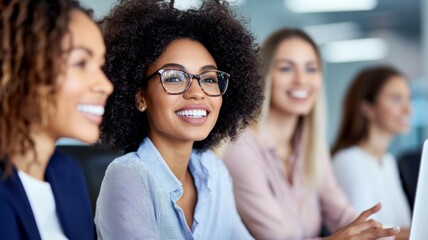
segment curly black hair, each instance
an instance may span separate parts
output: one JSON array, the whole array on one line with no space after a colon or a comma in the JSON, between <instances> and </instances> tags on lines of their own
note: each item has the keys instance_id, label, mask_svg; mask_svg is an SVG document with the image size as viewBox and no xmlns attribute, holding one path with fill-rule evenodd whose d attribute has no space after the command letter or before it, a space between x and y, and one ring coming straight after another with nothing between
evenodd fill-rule
<instances>
[{"instance_id":1,"label":"curly black hair","mask_svg":"<svg viewBox=\"0 0 428 240\"><path fill-rule=\"evenodd\" d=\"M257 117L263 99L262 92L262 86L259 63L257 54L258 48L252 35L244 26L242 19L232 12L227 4L212 0L206 1L197 9L179 10L173 7L173 3L154 0L122 0L100 23L104 33L107 50L105 72L115 86L115 90L108 100L101 130L101 142L115 148L126 152L135 151L143 139L147 136L149 123L146 114L138 111L135 105L135 96L138 90L147 86L146 71L160 56L172 41L182 38L189 38L197 41L204 45L216 61L218 68L229 73L231 77L228 89L223 96L223 102L216 125L205 140L195 142L193 148L197 150L205 150L215 146L225 139L235 140L238 133Z\"/></svg>"}]
</instances>

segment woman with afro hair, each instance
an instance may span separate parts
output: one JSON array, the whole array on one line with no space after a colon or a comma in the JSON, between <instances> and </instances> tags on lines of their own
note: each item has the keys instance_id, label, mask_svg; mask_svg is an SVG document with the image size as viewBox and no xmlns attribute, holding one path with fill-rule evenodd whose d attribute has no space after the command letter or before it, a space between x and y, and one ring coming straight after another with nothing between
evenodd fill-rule
<instances>
[{"instance_id":1,"label":"woman with afro hair","mask_svg":"<svg viewBox=\"0 0 428 240\"><path fill-rule=\"evenodd\" d=\"M114 160L106 171L97 202L95 222L100 239L251 239L236 210L230 177L226 168L209 149L216 146L225 139L235 139L239 131L246 127L257 115L263 99L256 49L254 39L224 2L206 1L198 9L180 10L174 8L174 2L130 0L120 2L102 22L107 48L106 73L114 84L115 90L107 104L101 139L103 143L128 153Z\"/></svg>"}]
</instances>

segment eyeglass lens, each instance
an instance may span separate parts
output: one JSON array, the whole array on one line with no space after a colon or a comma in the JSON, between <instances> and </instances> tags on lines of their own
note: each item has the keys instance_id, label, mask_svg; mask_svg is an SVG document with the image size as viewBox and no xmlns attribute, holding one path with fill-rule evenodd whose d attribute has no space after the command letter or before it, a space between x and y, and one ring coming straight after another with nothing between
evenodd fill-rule
<instances>
[{"instance_id":1,"label":"eyeglass lens","mask_svg":"<svg viewBox=\"0 0 428 240\"><path fill-rule=\"evenodd\" d=\"M228 75L222 72L218 71L207 71L199 75L199 82L202 89L207 95L211 95L216 96L223 94L226 90L228 82ZM190 75L185 72L181 70L165 70L161 75L161 79L163 86L167 92L175 94L181 93L186 91L190 85L191 80Z\"/></svg>"}]
</instances>

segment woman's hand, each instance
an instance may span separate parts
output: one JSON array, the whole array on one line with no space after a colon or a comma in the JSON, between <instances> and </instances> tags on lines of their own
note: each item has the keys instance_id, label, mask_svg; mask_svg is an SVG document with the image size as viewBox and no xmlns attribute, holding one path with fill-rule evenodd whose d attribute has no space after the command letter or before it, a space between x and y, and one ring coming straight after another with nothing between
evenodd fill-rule
<instances>
[{"instance_id":1,"label":"woman's hand","mask_svg":"<svg viewBox=\"0 0 428 240\"><path fill-rule=\"evenodd\" d=\"M396 227L383 229L382 224L372 219L367 220L368 217L377 212L381 209L381 204L379 203L372 207L362 212L358 218L348 225L339 230L336 233L324 239L328 240L345 239L351 240L364 239L377 239L377 238L394 236L401 231L399 227Z\"/></svg>"},{"instance_id":2,"label":"woman's hand","mask_svg":"<svg viewBox=\"0 0 428 240\"><path fill-rule=\"evenodd\" d=\"M410 237L410 228L401 228L400 231L395 237L396 240L408 240Z\"/></svg>"}]
</instances>

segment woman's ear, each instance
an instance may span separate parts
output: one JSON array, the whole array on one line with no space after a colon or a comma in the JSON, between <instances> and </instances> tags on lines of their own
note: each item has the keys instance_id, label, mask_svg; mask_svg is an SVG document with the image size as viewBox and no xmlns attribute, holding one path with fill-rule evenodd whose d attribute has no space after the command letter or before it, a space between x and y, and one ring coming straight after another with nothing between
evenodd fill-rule
<instances>
[{"instance_id":1,"label":"woman's ear","mask_svg":"<svg viewBox=\"0 0 428 240\"><path fill-rule=\"evenodd\" d=\"M366 101L363 101L360 106L360 110L362 114L365 118L370 121L371 120L375 117L375 110L373 104Z\"/></svg>"},{"instance_id":2,"label":"woman's ear","mask_svg":"<svg viewBox=\"0 0 428 240\"><path fill-rule=\"evenodd\" d=\"M144 90L140 89L141 90L138 90L135 96L135 100L136 108L139 110L137 111L144 112L146 110L147 106L144 95Z\"/></svg>"}]
</instances>

